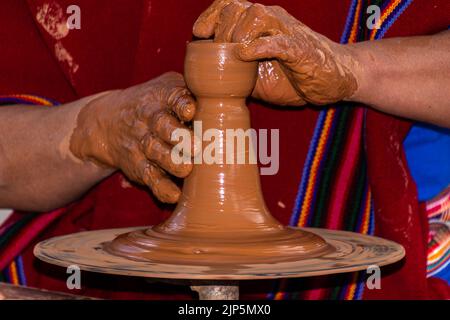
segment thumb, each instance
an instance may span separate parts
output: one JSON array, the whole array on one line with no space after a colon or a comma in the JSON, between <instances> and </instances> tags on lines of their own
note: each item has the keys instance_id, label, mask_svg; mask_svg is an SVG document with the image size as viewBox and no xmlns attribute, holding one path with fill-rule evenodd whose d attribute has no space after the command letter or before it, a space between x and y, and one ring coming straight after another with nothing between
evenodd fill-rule
<instances>
[{"instance_id":1,"label":"thumb","mask_svg":"<svg viewBox=\"0 0 450 320\"><path fill-rule=\"evenodd\" d=\"M215 0L211 6L204 11L198 18L194 24L193 29L193 33L195 37L202 38L209 38L214 34L217 23L218 23L221 12L225 7L235 0Z\"/></svg>"}]
</instances>

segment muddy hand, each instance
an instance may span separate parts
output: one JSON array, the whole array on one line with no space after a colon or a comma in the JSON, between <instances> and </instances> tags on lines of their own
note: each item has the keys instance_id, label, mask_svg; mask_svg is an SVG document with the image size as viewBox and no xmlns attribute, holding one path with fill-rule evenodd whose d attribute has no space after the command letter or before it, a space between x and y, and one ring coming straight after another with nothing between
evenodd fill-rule
<instances>
[{"instance_id":1,"label":"muddy hand","mask_svg":"<svg viewBox=\"0 0 450 320\"><path fill-rule=\"evenodd\" d=\"M71 152L79 159L92 161L99 165L122 170L131 180L150 187L157 198L166 203L174 203L178 201L181 192L176 184L170 180L166 172L181 178L185 177L192 171L192 164L174 164L171 157L171 149L178 141L171 141L172 133L177 129L187 129L183 122L191 121L194 117L196 105L194 100L186 88L182 75L175 73L167 73L146 83L123 90L112 91L92 101L83 108L78 116L76 129L72 135L70 145Z\"/></svg>"},{"instance_id":2,"label":"muddy hand","mask_svg":"<svg viewBox=\"0 0 450 320\"><path fill-rule=\"evenodd\" d=\"M216 0L205 12L200 15L193 28L194 35L201 38L209 38L213 36L216 42L238 42L242 44L237 53L241 59L248 61L260 60L258 80L254 91L253 96L275 104L284 105L302 105L309 103L320 105L331 103L349 98L356 91L357 83L351 71L354 63L349 50L344 46L334 42L323 36L313 31L293 17L282 8L277 6L265 6L244 1L234 0Z\"/></svg>"}]
</instances>

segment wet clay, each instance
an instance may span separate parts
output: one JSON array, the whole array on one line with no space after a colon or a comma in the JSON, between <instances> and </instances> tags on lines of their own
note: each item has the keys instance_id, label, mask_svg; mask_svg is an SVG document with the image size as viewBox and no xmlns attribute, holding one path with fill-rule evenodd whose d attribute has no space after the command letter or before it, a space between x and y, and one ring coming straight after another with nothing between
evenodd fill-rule
<instances>
[{"instance_id":1,"label":"wet clay","mask_svg":"<svg viewBox=\"0 0 450 320\"><path fill-rule=\"evenodd\" d=\"M331 252L333 248L320 237L312 233L283 226L272 217L263 199L260 184L259 172L256 164L250 164L244 164L195 164L192 172L185 180L181 197L177 207L169 219L158 226L120 235L115 240L104 245L104 249L112 254L134 260L158 263L230 267L243 264L272 263L317 257ZM194 120L202 121L203 129L216 128L222 133L219 143L221 153L226 154L226 129L241 129L246 130L250 128L249 112L245 104L246 97L252 93L256 80L257 62L244 62L235 56L236 44L207 41L196 41L188 45L185 63L185 79L189 88L197 98L197 111ZM244 151L247 159L251 149L248 142Z\"/></svg>"},{"instance_id":2,"label":"wet clay","mask_svg":"<svg viewBox=\"0 0 450 320\"><path fill-rule=\"evenodd\" d=\"M181 191L175 183L170 180L166 172L181 178L186 176L192 171L192 165L187 163L175 164L171 159L171 151L174 143L171 139L172 133L177 129L188 129L182 122L192 120L195 113L195 101L187 89L182 74L170 72L148 82L122 90L111 91L92 100L81 110L77 118L77 124L70 138L70 151L75 157L84 161L90 161L100 166L110 168L122 170L131 180L148 186L159 200L169 203L176 203L180 197Z\"/></svg>"},{"instance_id":3,"label":"wet clay","mask_svg":"<svg viewBox=\"0 0 450 320\"><path fill-rule=\"evenodd\" d=\"M237 51L241 59L248 61L260 60L257 83L252 96L274 104L299 106L308 103L323 105L347 99L353 96L357 88L357 82L352 70L357 66L349 49L315 32L297 20L282 8L277 6L265 6L240 0L216 0L198 19L195 24L193 30L194 35L201 38L209 38L213 36L215 42L231 42L242 43Z\"/></svg>"},{"instance_id":4,"label":"wet clay","mask_svg":"<svg viewBox=\"0 0 450 320\"><path fill-rule=\"evenodd\" d=\"M86 271L120 275L165 279L179 279L168 283L181 285L187 283L183 280L213 280L215 286L233 285L230 280L274 279L308 277L366 270L370 266L376 265L380 267L396 262L404 257L405 251L403 247L391 241L375 237L352 232L311 228L301 230L314 233L324 239L335 249L328 254L306 259L299 255L299 260L273 263L262 263L235 265L225 264L223 260L216 264L196 265L177 262L172 264L151 262L141 259L132 260L125 255L121 256L109 253L104 250L105 244L111 242L119 235L145 229L141 227L130 228L88 231L53 238L40 242L34 249L34 255L43 261L64 267L75 265ZM207 281L200 281L189 285L209 285Z\"/></svg>"}]
</instances>

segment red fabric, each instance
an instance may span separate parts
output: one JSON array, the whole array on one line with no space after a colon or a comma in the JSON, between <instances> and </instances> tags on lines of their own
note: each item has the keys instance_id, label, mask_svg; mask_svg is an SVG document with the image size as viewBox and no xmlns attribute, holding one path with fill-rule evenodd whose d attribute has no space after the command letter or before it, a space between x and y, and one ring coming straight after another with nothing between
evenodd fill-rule
<instances>
[{"instance_id":1,"label":"red fabric","mask_svg":"<svg viewBox=\"0 0 450 320\"><path fill-rule=\"evenodd\" d=\"M19 93L39 94L64 102L104 90L125 87L147 80L169 70L182 71L186 43L191 37L192 25L198 15L210 4L210 0L183 1L175 0L31 0L25 1L3 0L0 5L0 94ZM365 291L365 298L423 298L450 297L447 286L435 279L428 281L425 276L427 232L426 213L418 207L416 189L408 171L401 144L410 123L369 110L367 120L367 147L369 155L369 171L376 209L376 234L403 244L408 252L405 261L390 268L389 273L383 269L382 290ZM159 205L146 190L137 187L127 188L119 173L98 185L34 241L24 252L24 261L29 285L54 290L66 291L64 270L37 261L32 255L32 248L36 242L53 236L87 230L155 224L166 218L174 207ZM262 176L263 191L269 208L281 222L288 223L307 150L317 116L317 109L281 110L252 102L250 107L254 128L280 128L280 171L276 176ZM76 293L108 298L188 298L192 295L187 288L145 283L140 279L95 275L83 273L82 290ZM338 41L343 30L350 1L333 1L329 0L301 1L278 0L260 2L280 5L318 32ZM387 36L430 34L447 28L450 23L450 3L446 0L415 0L387 34ZM79 5L82 13L81 30L73 30L65 37L51 36L36 19L37 13L48 4L51 10L64 10L71 4ZM251 282L244 286L244 297L257 297L260 290L270 287L267 283ZM65 59L58 58L54 51L61 53L61 47L66 49Z\"/></svg>"},{"instance_id":2,"label":"red fabric","mask_svg":"<svg viewBox=\"0 0 450 320\"><path fill-rule=\"evenodd\" d=\"M41 233L45 231L50 224L66 213L66 209L62 208L51 212L41 214L36 218L34 219L12 237L4 251L1 253L0 260L0 270L5 269L11 261L15 259L24 249L28 247L31 242ZM19 213L15 212L4 224L9 226L9 222L28 213Z\"/></svg>"},{"instance_id":3,"label":"red fabric","mask_svg":"<svg viewBox=\"0 0 450 320\"><path fill-rule=\"evenodd\" d=\"M372 188L375 208L375 234L402 244L406 251L406 258L399 264L386 269L390 271L382 280L383 290L365 290L365 299L426 299L450 298L450 289L446 283L437 279L426 279L427 246L428 232L428 220L424 206L419 206L416 187L414 182L409 172L402 144L410 128L411 124L407 121L386 115L372 110L367 110L366 128L369 177ZM446 29L450 22L450 3L446 1L414 1L411 5L387 34L389 36L403 36L429 34L439 32ZM420 23L417 22L416 18L420 16ZM443 10L443 14L439 14L439 10Z\"/></svg>"}]
</instances>

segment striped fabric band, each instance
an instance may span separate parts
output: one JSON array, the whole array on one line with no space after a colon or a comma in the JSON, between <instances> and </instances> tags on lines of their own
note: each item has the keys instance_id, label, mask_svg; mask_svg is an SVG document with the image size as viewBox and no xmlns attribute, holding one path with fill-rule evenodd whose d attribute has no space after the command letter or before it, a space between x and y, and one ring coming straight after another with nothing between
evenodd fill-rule
<instances>
[{"instance_id":1,"label":"striped fabric band","mask_svg":"<svg viewBox=\"0 0 450 320\"><path fill-rule=\"evenodd\" d=\"M13 94L9 95L0 95L0 105L15 104L23 104L34 105L51 106L57 105L60 104L55 101L49 99L34 95L22 94Z\"/></svg>"},{"instance_id":2,"label":"striped fabric band","mask_svg":"<svg viewBox=\"0 0 450 320\"><path fill-rule=\"evenodd\" d=\"M0 273L0 281L16 285L19 285L26 286L27 284L23 262L22 256L19 256L9 264L9 266Z\"/></svg>"},{"instance_id":3,"label":"striped fabric band","mask_svg":"<svg viewBox=\"0 0 450 320\"><path fill-rule=\"evenodd\" d=\"M374 234L374 216L371 192L367 177L367 168L364 147L364 133L365 107L347 104L337 106L332 106L320 112L302 171L302 175L290 222L290 226L309 227L317 227L353 231L365 234ZM340 43L352 43L366 40L381 39L396 20L413 0L352 0ZM299 292L299 288L308 288L317 283L306 279L277 281L274 290L268 295L268 299L343 299L348 300L361 299L364 287L365 273L354 273L335 277L335 285L325 289L319 288ZM371 5L378 5L381 10L380 29L369 30L366 25L368 16L367 9Z\"/></svg>"},{"instance_id":4,"label":"striped fabric band","mask_svg":"<svg viewBox=\"0 0 450 320\"><path fill-rule=\"evenodd\" d=\"M450 264L450 187L449 187L439 195L426 203L426 208L428 216L430 222L429 227L428 255L427 268L427 276L430 277L435 276L446 269Z\"/></svg>"},{"instance_id":5,"label":"striped fabric band","mask_svg":"<svg viewBox=\"0 0 450 320\"><path fill-rule=\"evenodd\" d=\"M448 187L436 197L426 203L426 209L428 217L431 221L439 220L438 221L450 222L450 187Z\"/></svg>"}]
</instances>

